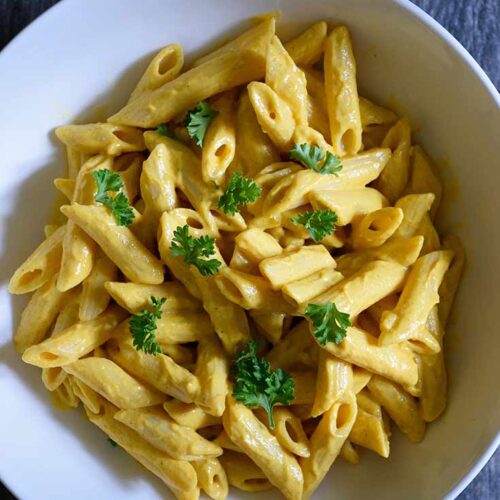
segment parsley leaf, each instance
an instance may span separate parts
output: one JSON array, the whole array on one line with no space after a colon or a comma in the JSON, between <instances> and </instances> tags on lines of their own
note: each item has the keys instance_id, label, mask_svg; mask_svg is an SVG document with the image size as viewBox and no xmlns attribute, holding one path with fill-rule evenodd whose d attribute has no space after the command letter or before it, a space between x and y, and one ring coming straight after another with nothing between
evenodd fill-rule
<instances>
[{"instance_id":1,"label":"parsley leaf","mask_svg":"<svg viewBox=\"0 0 500 500\"><path fill-rule=\"evenodd\" d=\"M121 190L123 186L122 180L118 174L107 169L103 169L92 172L92 174L97 186L97 191L94 196L95 201L104 205L112 211L118 224L118 225L127 226L131 224L134 218L134 214L127 198ZM107 192L118 192L114 197L110 196Z\"/></svg>"},{"instance_id":2,"label":"parsley leaf","mask_svg":"<svg viewBox=\"0 0 500 500\"><path fill-rule=\"evenodd\" d=\"M188 111L185 122L185 126L190 137L194 139L196 144L201 147L202 145L205 134L209 125L218 112L214 110L204 101L200 101L196 106L196 107Z\"/></svg>"},{"instance_id":3,"label":"parsley leaf","mask_svg":"<svg viewBox=\"0 0 500 500\"><path fill-rule=\"evenodd\" d=\"M156 320L161 318L162 313L161 308L166 301L166 298L158 299L151 295L150 299L153 306L153 311L145 310L140 315L132 315L129 322L129 330L132 335L134 347L138 350L142 350L146 353L155 355L162 352L161 348L156 339L154 332L157 329Z\"/></svg>"},{"instance_id":4,"label":"parsley leaf","mask_svg":"<svg viewBox=\"0 0 500 500\"><path fill-rule=\"evenodd\" d=\"M158 134L165 136L172 139L178 140L178 138L175 133L175 132L170 129L166 123L163 123L158 126L155 130Z\"/></svg>"},{"instance_id":5,"label":"parsley leaf","mask_svg":"<svg viewBox=\"0 0 500 500\"><path fill-rule=\"evenodd\" d=\"M328 209L323 210L318 210L303 212L291 220L295 225L302 224L307 230L314 241L318 242L335 231L336 227L337 217L336 213Z\"/></svg>"},{"instance_id":6,"label":"parsley leaf","mask_svg":"<svg viewBox=\"0 0 500 500\"><path fill-rule=\"evenodd\" d=\"M209 257L215 253L215 239L205 235L198 238L193 237L189 235L189 225L178 226L174 232L174 236L171 247L171 254L174 256L183 256L185 264L192 264L196 266L202 276L214 275L219 269L221 262L216 259L202 259L199 257Z\"/></svg>"},{"instance_id":7,"label":"parsley leaf","mask_svg":"<svg viewBox=\"0 0 500 500\"><path fill-rule=\"evenodd\" d=\"M342 165L338 156L328 152L326 154L317 146L305 143L303 144L295 144L293 148L290 151L290 158L299 162L316 172L322 174L332 174L338 176L338 173L342 170Z\"/></svg>"},{"instance_id":8,"label":"parsley leaf","mask_svg":"<svg viewBox=\"0 0 500 500\"><path fill-rule=\"evenodd\" d=\"M304 315L311 320L313 328L312 333L323 347L329 342L333 342L338 345L341 344L346 335L347 329L351 324L349 315L338 310L334 302L330 302L324 305L312 304L308 304Z\"/></svg>"},{"instance_id":9,"label":"parsley leaf","mask_svg":"<svg viewBox=\"0 0 500 500\"><path fill-rule=\"evenodd\" d=\"M282 369L271 370L270 363L265 359L256 355L258 346L258 341L249 341L246 346L235 358L231 371L236 380L233 386L233 395L237 400L242 402L249 407L262 407L266 412L268 416L270 429L274 429L273 407L278 403L289 405L294 398L295 384L291 376Z\"/></svg>"},{"instance_id":10,"label":"parsley leaf","mask_svg":"<svg viewBox=\"0 0 500 500\"><path fill-rule=\"evenodd\" d=\"M219 199L217 204L217 208L222 209L226 215L235 215L241 207L249 203L255 202L262 192L262 188L254 182L254 180L243 177L241 173L235 172L232 176L227 187L222 195Z\"/></svg>"}]
</instances>

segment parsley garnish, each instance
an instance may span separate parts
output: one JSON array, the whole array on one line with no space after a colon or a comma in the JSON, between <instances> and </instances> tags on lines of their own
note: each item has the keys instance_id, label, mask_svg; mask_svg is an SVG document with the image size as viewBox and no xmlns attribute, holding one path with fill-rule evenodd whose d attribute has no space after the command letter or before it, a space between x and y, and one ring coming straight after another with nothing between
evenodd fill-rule
<instances>
[{"instance_id":1,"label":"parsley garnish","mask_svg":"<svg viewBox=\"0 0 500 500\"><path fill-rule=\"evenodd\" d=\"M204 137L208 127L212 120L218 113L218 112L214 110L204 101L200 101L196 106L196 107L188 111L185 122L185 126L190 137L194 139L196 144L201 147L202 146Z\"/></svg>"},{"instance_id":2,"label":"parsley garnish","mask_svg":"<svg viewBox=\"0 0 500 500\"><path fill-rule=\"evenodd\" d=\"M323 174L332 174L338 176L338 173L342 170L342 165L338 156L328 152L326 154L317 146L312 146L306 143L302 144L295 144L293 148L290 151L290 158L299 162L316 172Z\"/></svg>"},{"instance_id":3,"label":"parsley garnish","mask_svg":"<svg viewBox=\"0 0 500 500\"><path fill-rule=\"evenodd\" d=\"M108 437L107 440L110 445L114 447L117 447L118 445L114 440Z\"/></svg>"},{"instance_id":4,"label":"parsley garnish","mask_svg":"<svg viewBox=\"0 0 500 500\"><path fill-rule=\"evenodd\" d=\"M158 126L155 130L158 134L165 136L172 139L178 140L178 138L175 133L175 132L170 129L166 123L163 123Z\"/></svg>"},{"instance_id":5,"label":"parsley garnish","mask_svg":"<svg viewBox=\"0 0 500 500\"><path fill-rule=\"evenodd\" d=\"M196 266L200 273L204 276L216 274L221 264L220 260L214 259L202 259L199 257L209 257L215 253L215 239L205 235L198 238L193 237L189 235L189 225L178 226L174 232L174 236L171 247L171 254L174 256L183 256L185 264L192 264Z\"/></svg>"},{"instance_id":6,"label":"parsley garnish","mask_svg":"<svg viewBox=\"0 0 500 500\"><path fill-rule=\"evenodd\" d=\"M313 333L320 344L324 346L329 342L333 342L336 344L341 344L346 335L347 328L351 325L349 314L339 311L333 301L323 305L313 304L308 304L305 314L311 321L313 326Z\"/></svg>"},{"instance_id":7,"label":"parsley garnish","mask_svg":"<svg viewBox=\"0 0 500 500\"><path fill-rule=\"evenodd\" d=\"M165 297L158 299L152 295L150 298L153 306L153 311L145 310L140 315L132 315L129 322L129 330L133 338L133 344L136 349L144 351L145 353L155 355L162 352L162 350L156 339L154 332L157 328L156 321L161 318L162 313L161 308L166 301Z\"/></svg>"},{"instance_id":8,"label":"parsley garnish","mask_svg":"<svg viewBox=\"0 0 500 500\"><path fill-rule=\"evenodd\" d=\"M121 190L123 186L122 180L118 174L107 169L102 169L96 171L92 174L98 189L94 196L95 201L101 203L112 211L118 224L124 226L130 225L134 218L134 214L127 198ZM117 192L117 194L113 197L108 194L108 192Z\"/></svg>"},{"instance_id":9,"label":"parsley garnish","mask_svg":"<svg viewBox=\"0 0 500 500\"><path fill-rule=\"evenodd\" d=\"M318 210L303 212L291 220L296 225L301 224L305 227L314 241L318 242L335 231L336 227L337 217L336 213L328 209L323 210Z\"/></svg>"},{"instance_id":10,"label":"parsley garnish","mask_svg":"<svg viewBox=\"0 0 500 500\"><path fill-rule=\"evenodd\" d=\"M226 189L218 201L217 208L222 209L224 213L232 216L236 214L241 207L249 203L255 202L262 192L262 188L251 179L243 177L241 173L235 172L231 178Z\"/></svg>"},{"instance_id":11,"label":"parsley garnish","mask_svg":"<svg viewBox=\"0 0 500 500\"><path fill-rule=\"evenodd\" d=\"M270 364L266 359L256 355L258 346L258 341L249 341L246 346L235 358L231 371L236 380L233 386L233 395L237 400L242 402L249 407L262 407L268 415L270 429L274 429L273 407L278 403L289 405L294 398L295 385L291 376L282 369L271 370Z\"/></svg>"}]
</instances>

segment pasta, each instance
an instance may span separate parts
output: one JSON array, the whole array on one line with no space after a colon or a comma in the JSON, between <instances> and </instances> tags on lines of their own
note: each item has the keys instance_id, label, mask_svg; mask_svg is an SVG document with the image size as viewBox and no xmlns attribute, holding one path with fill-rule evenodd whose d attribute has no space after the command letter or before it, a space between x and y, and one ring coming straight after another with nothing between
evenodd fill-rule
<instances>
[{"instance_id":1,"label":"pasta","mask_svg":"<svg viewBox=\"0 0 500 500\"><path fill-rule=\"evenodd\" d=\"M14 343L24 362L42 368L42 380L55 406L65 409L81 406L92 423L162 481L178 499L197 500L202 492L214 500L225 500L231 487L250 492L265 492L275 487L289 500L310 498L339 456L354 465L366 449L386 459L390 454L391 420L412 443L423 441L427 425L441 415L446 405L445 331L465 262L465 251L456 235L442 235L436 222L443 189L433 162L421 146L412 142L411 121L359 95L356 64L348 28L320 21L287 42L275 35L275 15L264 15L246 32L185 68L183 47L173 42L158 51L135 86L125 106L104 123L65 125L55 131L67 155L67 174L53 181L58 193L57 215L45 227L45 239L11 276L9 292L31 295L14 334Z\"/></svg>"}]
</instances>

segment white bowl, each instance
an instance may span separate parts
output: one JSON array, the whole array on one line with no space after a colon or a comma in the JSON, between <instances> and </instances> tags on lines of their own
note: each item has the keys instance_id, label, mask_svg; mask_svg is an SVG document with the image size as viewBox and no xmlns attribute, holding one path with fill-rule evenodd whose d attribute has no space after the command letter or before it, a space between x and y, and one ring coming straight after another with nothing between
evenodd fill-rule
<instances>
[{"instance_id":1,"label":"white bowl","mask_svg":"<svg viewBox=\"0 0 500 500\"><path fill-rule=\"evenodd\" d=\"M57 5L20 35L0 55L0 146L2 169L0 188L2 267L0 350L0 477L23 500L103 498L161 498L166 489L120 450L110 447L102 433L84 420L78 412L62 413L52 410L37 369L23 365L11 346L11 332L25 300L7 296L6 280L42 237L42 228L54 197L52 179L63 172L61 152L53 143L52 128L78 118L97 119L119 108L153 51L170 42L181 42L189 55L204 50L205 45L242 30L250 16L279 8L283 11L282 25L288 35L320 18L347 24L353 33L361 93L380 102L395 102L421 131L416 136L442 166L446 196L442 227L458 232L465 242L469 262L446 341L450 373L449 407L444 416L430 427L423 443L414 446L395 435L389 461L366 452L359 467L338 462L314 498L336 498L431 499L456 497L484 465L499 443L500 393L497 386L500 379L498 320L500 309L500 225L497 218L500 211L500 164L498 150L500 127L500 97L487 77L465 50L435 21L405 0L284 0L189 0L66 0ZM267 492L259 498L276 498Z\"/></svg>"}]
</instances>

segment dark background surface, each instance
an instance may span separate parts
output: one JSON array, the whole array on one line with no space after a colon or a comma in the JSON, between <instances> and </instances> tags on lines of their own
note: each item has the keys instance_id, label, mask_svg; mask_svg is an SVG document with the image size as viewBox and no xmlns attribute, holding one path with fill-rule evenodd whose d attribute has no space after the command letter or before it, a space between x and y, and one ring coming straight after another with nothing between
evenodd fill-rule
<instances>
[{"instance_id":1,"label":"dark background surface","mask_svg":"<svg viewBox=\"0 0 500 500\"><path fill-rule=\"evenodd\" d=\"M500 88L500 0L413 0L413 2L422 8L433 17L451 33L472 55L476 59L498 89ZM4 47L18 32L51 6L59 0L0 0L0 49ZM466 490L459 496L459 500L495 500L500 499L500 451L497 451L488 464ZM15 498L0 484L0 498L10 500ZM3 457L7 457L7 453L2 453Z\"/></svg>"}]
</instances>

